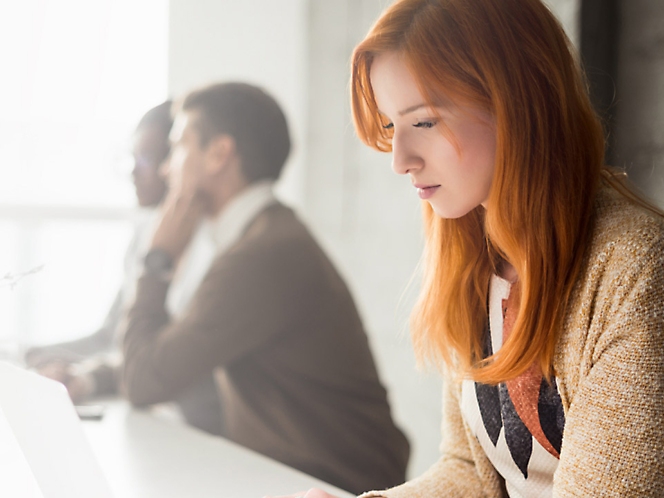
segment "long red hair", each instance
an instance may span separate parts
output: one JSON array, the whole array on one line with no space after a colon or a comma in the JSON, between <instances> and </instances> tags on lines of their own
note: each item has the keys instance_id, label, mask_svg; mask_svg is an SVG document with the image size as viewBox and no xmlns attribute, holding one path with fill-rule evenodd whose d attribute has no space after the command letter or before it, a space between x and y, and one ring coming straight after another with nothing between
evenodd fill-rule
<instances>
[{"instance_id":1,"label":"long red hair","mask_svg":"<svg viewBox=\"0 0 664 498\"><path fill-rule=\"evenodd\" d=\"M353 116L357 133L365 143L381 151L391 151L391 131L384 129L370 83L371 63L379 53L400 52L415 77L425 98L433 107L441 94L457 102L478 106L494 115L496 127L495 173L486 208L479 207L460 219L442 219L424 202L425 249L423 290L411 318L411 333L419 359L443 357L444 363L480 382L497 383L518 376L536 362L546 377L552 376L555 346L562 326L563 314L578 276L591 231L593 202L602 176L605 142L602 127L590 102L583 74L560 24L540 0L399 0L386 10L353 53L351 87ZM518 274L520 300L513 332L498 353L483 360L489 278L502 262L509 262Z\"/></svg>"}]
</instances>

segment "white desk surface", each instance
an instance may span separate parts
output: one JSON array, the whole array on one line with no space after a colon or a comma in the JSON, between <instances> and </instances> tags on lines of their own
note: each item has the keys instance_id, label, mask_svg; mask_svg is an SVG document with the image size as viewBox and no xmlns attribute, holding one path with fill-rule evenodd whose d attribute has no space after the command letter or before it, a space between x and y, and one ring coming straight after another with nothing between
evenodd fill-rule
<instances>
[{"instance_id":1,"label":"white desk surface","mask_svg":"<svg viewBox=\"0 0 664 498\"><path fill-rule=\"evenodd\" d=\"M158 417L148 412L133 410L124 402L111 402L107 407L103 421L84 421L83 426L86 434L114 493L117 498L261 498L266 495L290 494L314 487L319 487L342 498L351 498L350 494L275 461L221 438L211 436L176 422Z\"/></svg>"}]
</instances>

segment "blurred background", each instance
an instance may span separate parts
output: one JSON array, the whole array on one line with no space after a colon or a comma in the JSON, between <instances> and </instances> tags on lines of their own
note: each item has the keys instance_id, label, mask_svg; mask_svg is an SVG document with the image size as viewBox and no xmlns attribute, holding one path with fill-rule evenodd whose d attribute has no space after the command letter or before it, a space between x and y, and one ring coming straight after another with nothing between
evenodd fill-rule
<instances>
[{"instance_id":1,"label":"blurred background","mask_svg":"<svg viewBox=\"0 0 664 498\"><path fill-rule=\"evenodd\" d=\"M243 80L263 86L280 101L289 119L295 148L278 188L279 198L299 211L337 264L349 284L360 307L383 381L389 389L394 415L414 445L409 475L421 473L437 458L440 414L440 383L435 373L417 371L409 341L407 319L419 286L417 267L422 247L419 201L407 178L399 178L390 171L390 157L365 148L353 134L348 99L349 58L352 49L391 0L24 0L18 2L1 1L0 6L0 283L0 356L17 355L23 347L77 338L98 328L122 280L122 260L137 214L131 180L130 136L140 116L150 107L197 86L219 80ZM660 0L547 0L578 49L587 68L595 102L609 132L608 162L623 168L660 207L664 205L664 3ZM34 271L15 284L5 276Z\"/></svg>"}]
</instances>

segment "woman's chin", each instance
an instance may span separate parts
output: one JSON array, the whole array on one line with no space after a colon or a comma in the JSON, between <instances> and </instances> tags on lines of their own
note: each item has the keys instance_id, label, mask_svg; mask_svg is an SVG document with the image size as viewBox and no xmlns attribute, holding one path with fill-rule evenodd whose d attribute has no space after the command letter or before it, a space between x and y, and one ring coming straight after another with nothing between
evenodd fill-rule
<instances>
[{"instance_id":1,"label":"woman's chin","mask_svg":"<svg viewBox=\"0 0 664 498\"><path fill-rule=\"evenodd\" d=\"M474 208L469 208L466 206L458 206L442 205L439 203L429 202L432 209L437 216L443 219L457 219L462 217L469 213Z\"/></svg>"}]
</instances>

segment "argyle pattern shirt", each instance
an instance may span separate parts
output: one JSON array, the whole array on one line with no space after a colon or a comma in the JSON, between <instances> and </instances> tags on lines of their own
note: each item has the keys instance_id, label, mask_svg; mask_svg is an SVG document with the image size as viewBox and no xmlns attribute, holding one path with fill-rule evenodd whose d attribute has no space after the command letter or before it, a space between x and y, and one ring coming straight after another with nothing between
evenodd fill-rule
<instances>
[{"instance_id":1,"label":"argyle pattern shirt","mask_svg":"<svg viewBox=\"0 0 664 498\"><path fill-rule=\"evenodd\" d=\"M548 497L552 495L552 480L559 461L565 418L561 401L554 378L549 382L543 378L538 366L534 365L518 378L493 386L465 380L462 390L462 411L464 419L480 443L490 461L505 480L510 498L529 497ZM510 334L517 312L514 293L510 296L511 286L509 282L497 276L492 276L489 299L489 318L484 355L489 356L498 350Z\"/></svg>"}]
</instances>

